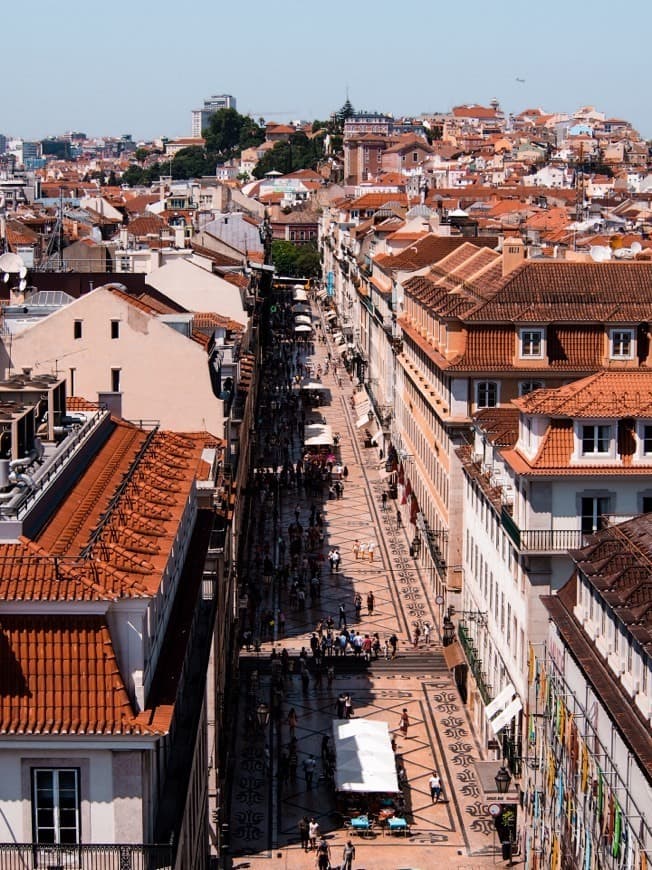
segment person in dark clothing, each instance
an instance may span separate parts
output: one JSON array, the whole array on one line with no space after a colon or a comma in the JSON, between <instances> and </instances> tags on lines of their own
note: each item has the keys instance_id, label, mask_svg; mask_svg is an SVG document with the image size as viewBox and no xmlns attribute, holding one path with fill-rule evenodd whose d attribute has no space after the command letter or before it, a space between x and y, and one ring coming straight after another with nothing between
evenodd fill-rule
<instances>
[{"instance_id":1,"label":"person in dark clothing","mask_svg":"<svg viewBox=\"0 0 652 870\"><path fill-rule=\"evenodd\" d=\"M299 821L298 826L300 837L301 846L306 853L309 848L309 834L308 832L309 828L309 824L307 816L303 816Z\"/></svg>"}]
</instances>

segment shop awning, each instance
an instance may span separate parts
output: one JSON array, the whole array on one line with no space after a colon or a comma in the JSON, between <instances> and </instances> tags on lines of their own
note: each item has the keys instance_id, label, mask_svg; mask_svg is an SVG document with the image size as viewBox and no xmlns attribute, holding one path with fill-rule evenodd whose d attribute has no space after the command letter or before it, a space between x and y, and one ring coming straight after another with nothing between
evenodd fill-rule
<instances>
[{"instance_id":1,"label":"shop awning","mask_svg":"<svg viewBox=\"0 0 652 870\"><path fill-rule=\"evenodd\" d=\"M381 793L395 794L399 792L395 758L392 748L389 727L386 722L364 719L354 720L334 720L333 725L333 742L335 753L335 790L342 792Z\"/></svg>"},{"instance_id":2,"label":"shop awning","mask_svg":"<svg viewBox=\"0 0 652 870\"><path fill-rule=\"evenodd\" d=\"M298 314L310 314L311 312L310 306L307 304L301 303L297 303L292 306L293 313Z\"/></svg>"},{"instance_id":3,"label":"shop awning","mask_svg":"<svg viewBox=\"0 0 652 870\"><path fill-rule=\"evenodd\" d=\"M296 302L306 302L308 298L306 292L302 289L294 289L293 300Z\"/></svg>"},{"instance_id":4,"label":"shop awning","mask_svg":"<svg viewBox=\"0 0 652 870\"><path fill-rule=\"evenodd\" d=\"M324 315L326 320L331 320L336 319L337 315L335 311L329 311Z\"/></svg>"},{"instance_id":5,"label":"shop awning","mask_svg":"<svg viewBox=\"0 0 652 870\"><path fill-rule=\"evenodd\" d=\"M304 445L307 447L329 446L333 444L333 435L331 427L325 424L313 424L305 426Z\"/></svg>"},{"instance_id":6,"label":"shop awning","mask_svg":"<svg viewBox=\"0 0 652 870\"><path fill-rule=\"evenodd\" d=\"M299 324L294 327L294 333L307 333L312 331L312 326L305 324Z\"/></svg>"},{"instance_id":7,"label":"shop awning","mask_svg":"<svg viewBox=\"0 0 652 870\"><path fill-rule=\"evenodd\" d=\"M301 388L303 390L324 391L328 388L324 384L320 382L310 381L310 382L303 384Z\"/></svg>"},{"instance_id":8,"label":"shop awning","mask_svg":"<svg viewBox=\"0 0 652 870\"><path fill-rule=\"evenodd\" d=\"M461 646L456 639L453 643L447 646L443 647L443 652L447 668L450 670L459 665L466 663L466 660Z\"/></svg>"},{"instance_id":9,"label":"shop awning","mask_svg":"<svg viewBox=\"0 0 652 870\"><path fill-rule=\"evenodd\" d=\"M306 324L311 325L312 321L310 316L306 314L295 314L295 323L300 324Z\"/></svg>"},{"instance_id":10,"label":"shop awning","mask_svg":"<svg viewBox=\"0 0 652 870\"><path fill-rule=\"evenodd\" d=\"M519 698L517 697L500 713L492 719L491 719L489 724L496 735L505 727L509 724L514 717L522 710L522 704Z\"/></svg>"},{"instance_id":11,"label":"shop awning","mask_svg":"<svg viewBox=\"0 0 652 870\"><path fill-rule=\"evenodd\" d=\"M334 332L332 338L336 341L340 339L343 339L343 336L341 332Z\"/></svg>"},{"instance_id":12,"label":"shop awning","mask_svg":"<svg viewBox=\"0 0 652 870\"><path fill-rule=\"evenodd\" d=\"M322 290L317 291L316 296L319 299L323 300L328 297L326 296L328 295L327 291L322 289Z\"/></svg>"},{"instance_id":13,"label":"shop awning","mask_svg":"<svg viewBox=\"0 0 652 870\"><path fill-rule=\"evenodd\" d=\"M382 441L382 431L378 425L379 424L375 423L375 430L372 435L372 441L376 441L377 445L378 444L380 443L379 438L380 437Z\"/></svg>"},{"instance_id":14,"label":"shop awning","mask_svg":"<svg viewBox=\"0 0 652 870\"><path fill-rule=\"evenodd\" d=\"M360 428L364 425L369 425L369 420L368 413L365 413L357 419L355 424L356 428Z\"/></svg>"}]
</instances>

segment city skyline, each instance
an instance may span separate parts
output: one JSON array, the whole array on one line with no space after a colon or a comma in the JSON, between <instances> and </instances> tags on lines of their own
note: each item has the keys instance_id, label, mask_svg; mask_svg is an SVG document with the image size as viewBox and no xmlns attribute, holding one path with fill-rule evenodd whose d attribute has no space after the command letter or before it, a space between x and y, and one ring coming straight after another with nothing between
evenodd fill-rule
<instances>
[{"instance_id":1,"label":"city skyline","mask_svg":"<svg viewBox=\"0 0 652 870\"><path fill-rule=\"evenodd\" d=\"M4 90L1 133L38 139L76 129L94 137L131 133L136 140L189 135L191 111L212 93L231 93L238 99L238 111L277 121L324 118L341 106L348 95L355 108L407 115L449 110L453 105L499 101L506 114L538 106L549 112L571 112L584 105L593 105L608 116L628 119L644 138L652 135L652 108L641 100L636 82L645 81L651 69L644 38L652 18L650 7L637 1L630 7L621 38L615 40L613 6L602 0L592 5L590 21L583 10L554 0L534 19L514 15L506 5L487 7L475 1L462 18L456 9L436 8L426 0L413 2L409 17L388 1L353 6L334 0L327 15L314 19L297 0L281 0L269 21L261 16L268 7L254 0L244 28L238 7L216 7L202 0L193 6L193 18L179 24L179 6L168 1L141 8L120 0L111 5L111 19L91 17L79 0L71 2L65 22L47 0L34 0L28 45L22 35L6 42L5 69L14 72L12 86ZM20 34L23 18L15 5L5 12L6 33Z\"/></svg>"}]
</instances>

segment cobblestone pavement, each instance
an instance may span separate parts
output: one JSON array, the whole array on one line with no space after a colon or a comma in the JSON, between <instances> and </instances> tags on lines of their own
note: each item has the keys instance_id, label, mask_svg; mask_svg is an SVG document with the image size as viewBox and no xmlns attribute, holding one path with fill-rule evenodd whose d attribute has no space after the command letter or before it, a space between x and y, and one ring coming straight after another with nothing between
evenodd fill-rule
<instances>
[{"instance_id":1,"label":"cobblestone pavement","mask_svg":"<svg viewBox=\"0 0 652 870\"><path fill-rule=\"evenodd\" d=\"M274 603L286 613L285 637L276 641L277 650L286 647L291 655L298 655L320 618L332 615L337 628L339 603L345 605L349 627L353 624L363 634L377 632L382 642L394 632L399 638L398 658L389 662L382 656L365 670L351 655L338 661L333 686L311 684L305 692L298 674L286 679L281 719L272 723L265 737L246 730L243 718L244 702L237 728L231 808L231 850L234 867L251 867L269 861L279 868L313 868L316 859L300 847L297 823L303 815L316 818L331 847L331 865L339 866L347 834L336 811L332 788L320 775L320 762L312 789L307 787L302 771L302 760L312 754L320 760L322 735L330 732L338 693L350 692L356 716L387 722L396 739L396 749L407 774L406 802L411 835L399 838L380 830L367 839L354 838L357 853L353 868L429 868L435 864L460 870L503 863L495 850L494 829L473 763L482 756L451 674L446 668L439 639L434 636L430 647L413 649L408 640L416 619L436 624L433 598L409 554L411 526L396 528L396 502L390 501L383 512L381 494L384 487L378 450L363 447L350 403L353 388L342 368L342 386L329 374L322 379L329 389L330 403L319 409L334 432L342 433L341 457L349 472L343 498L315 505L325 513L325 553L333 546L339 547L343 561L337 575L323 569L321 598L315 607L291 611L284 591ZM242 652L242 697L270 698L270 641L264 642L259 654ZM298 773L285 787L279 786L277 764L279 752L291 739L285 719L291 706L297 712ZM279 525L285 532L299 502L302 517L307 517L312 500L293 493L283 495ZM434 805L429 796L428 779L434 769L441 774L444 799ZM374 562L353 557L354 540L375 543ZM411 724L406 737L397 730L402 709L407 709ZM314 360L324 364L330 345L315 344ZM360 592L364 605L359 621L354 620L354 594ZM366 597L370 589L374 594L373 614L367 614ZM265 740L273 750L266 761ZM254 688L248 678L254 670Z\"/></svg>"}]
</instances>

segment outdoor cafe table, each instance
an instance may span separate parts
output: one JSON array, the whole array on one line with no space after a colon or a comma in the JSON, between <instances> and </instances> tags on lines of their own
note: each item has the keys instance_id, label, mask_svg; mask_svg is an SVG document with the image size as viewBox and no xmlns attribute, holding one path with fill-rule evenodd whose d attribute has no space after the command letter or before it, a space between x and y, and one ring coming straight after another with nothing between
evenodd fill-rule
<instances>
[{"instance_id":1,"label":"outdoor cafe table","mask_svg":"<svg viewBox=\"0 0 652 870\"><path fill-rule=\"evenodd\" d=\"M407 833L408 828L407 821L403 818L389 818L387 820L388 828L390 833L398 832Z\"/></svg>"}]
</instances>

